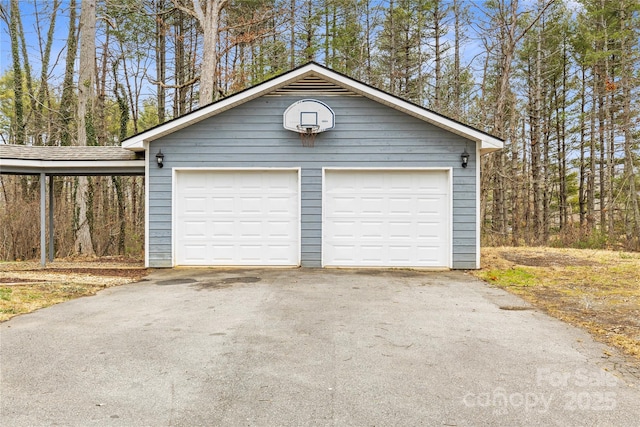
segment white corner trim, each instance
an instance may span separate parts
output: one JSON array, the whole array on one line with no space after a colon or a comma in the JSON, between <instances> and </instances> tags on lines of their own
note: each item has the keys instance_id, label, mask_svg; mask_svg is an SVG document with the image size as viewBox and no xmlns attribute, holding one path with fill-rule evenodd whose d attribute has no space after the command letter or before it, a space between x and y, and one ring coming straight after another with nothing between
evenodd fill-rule
<instances>
[{"instance_id":1,"label":"white corner trim","mask_svg":"<svg viewBox=\"0 0 640 427\"><path fill-rule=\"evenodd\" d=\"M476 169L475 174L476 208L475 210L476 214L476 269L481 269L481 226L482 222L481 215L481 181L480 183L481 175L481 156L480 158L481 149L478 147L476 147L476 156L475 161Z\"/></svg>"},{"instance_id":2,"label":"white corner trim","mask_svg":"<svg viewBox=\"0 0 640 427\"><path fill-rule=\"evenodd\" d=\"M149 162L145 161L145 173L144 175L145 179L144 183L145 189L145 210L144 215L145 219L144 256L145 261L144 262L147 269L150 265L149 244L150 239L149 232L150 228L149 217L149 205L150 183L149 166ZM148 145L146 142L144 145L145 150L148 151Z\"/></svg>"},{"instance_id":3,"label":"white corner trim","mask_svg":"<svg viewBox=\"0 0 640 427\"><path fill-rule=\"evenodd\" d=\"M449 227L448 233L449 233L448 240L449 238L449 247L448 268L453 270L454 243L454 198L454 192L453 179L454 179L452 167L448 167L447 169L448 187L449 185L448 191Z\"/></svg>"},{"instance_id":4,"label":"white corner trim","mask_svg":"<svg viewBox=\"0 0 640 427\"><path fill-rule=\"evenodd\" d=\"M177 178L178 172L181 168L172 168L171 179L171 226L171 266L176 268L176 248L177 240L176 236L177 222L177 217L176 219L177 211L176 201L177 195Z\"/></svg>"}]
</instances>

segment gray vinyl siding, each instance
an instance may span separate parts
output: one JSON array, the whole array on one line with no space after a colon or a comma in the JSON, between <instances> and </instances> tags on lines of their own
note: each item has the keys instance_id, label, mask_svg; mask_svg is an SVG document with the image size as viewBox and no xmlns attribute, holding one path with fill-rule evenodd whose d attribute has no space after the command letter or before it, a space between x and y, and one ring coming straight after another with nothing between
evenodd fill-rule
<instances>
[{"instance_id":1,"label":"gray vinyl siding","mask_svg":"<svg viewBox=\"0 0 640 427\"><path fill-rule=\"evenodd\" d=\"M268 96L256 99L152 142L147 157L151 163L149 170L149 266L154 267L170 267L172 256L171 216L172 208L171 174L174 167L242 168L301 167L301 266L316 267L321 266L322 202L322 167L453 167L453 245L452 266L457 269L476 268L476 168L475 143L396 110L363 97L351 96L331 96L327 97L308 95L328 104L336 114L336 125L334 129L317 136L314 148L302 147L299 135L282 128L282 114L286 108L301 97ZM471 155L468 168L462 169L460 156L465 148ZM155 166L155 155L160 148L164 154L165 168Z\"/></svg>"}]
</instances>

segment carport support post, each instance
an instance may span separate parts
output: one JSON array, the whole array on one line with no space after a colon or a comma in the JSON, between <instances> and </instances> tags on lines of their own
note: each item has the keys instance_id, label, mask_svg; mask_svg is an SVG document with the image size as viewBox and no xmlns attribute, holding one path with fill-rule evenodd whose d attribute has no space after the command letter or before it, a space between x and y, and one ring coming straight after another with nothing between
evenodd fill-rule
<instances>
[{"instance_id":1,"label":"carport support post","mask_svg":"<svg viewBox=\"0 0 640 427\"><path fill-rule=\"evenodd\" d=\"M54 176L50 174L49 179L49 262L54 262Z\"/></svg>"},{"instance_id":2,"label":"carport support post","mask_svg":"<svg viewBox=\"0 0 640 427\"><path fill-rule=\"evenodd\" d=\"M44 267L46 266L46 174L42 172L40 174L40 189L41 209L40 216L41 252L41 266Z\"/></svg>"}]
</instances>

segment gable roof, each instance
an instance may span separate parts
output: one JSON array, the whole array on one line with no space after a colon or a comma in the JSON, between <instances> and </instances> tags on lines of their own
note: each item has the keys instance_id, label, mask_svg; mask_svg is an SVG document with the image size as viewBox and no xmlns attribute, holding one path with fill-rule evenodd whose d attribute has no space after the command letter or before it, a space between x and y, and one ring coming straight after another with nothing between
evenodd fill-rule
<instances>
[{"instance_id":1,"label":"gable roof","mask_svg":"<svg viewBox=\"0 0 640 427\"><path fill-rule=\"evenodd\" d=\"M140 151L145 150L145 144L235 107L246 102L271 93L295 93L296 88L315 86L322 92L342 93L360 95L427 122L478 143L482 154L502 149L504 144L504 140L442 115L356 80L313 62L311 62L252 87L147 130L122 141L122 147L129 150Z\"/></svg>"}]
</instances>

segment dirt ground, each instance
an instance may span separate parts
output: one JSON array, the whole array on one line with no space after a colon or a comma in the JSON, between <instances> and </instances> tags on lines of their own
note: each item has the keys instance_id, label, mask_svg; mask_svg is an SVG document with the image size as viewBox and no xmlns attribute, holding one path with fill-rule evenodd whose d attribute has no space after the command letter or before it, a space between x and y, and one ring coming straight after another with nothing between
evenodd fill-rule
<instances>
[{"instance_id":1,"label":"dirt ground","mask_svg":"<svg viewBox=\"0 0 640 427\"><path fill-rule=\"evenodd\" d=\"M590 250L546 248L504 248L484 248L482 252L483 268L475 274L486 281L520 296L553 316L588 330L596 339L619 348L625 353L640 360L640 253Z\"/></svg>"},{"instance_id":2,"label":"dirt ground","mask_svg":"<svg viewBox=\"0 0 640 427\"><path fill-rule=\"evenodd\" d=\"M94 294L100 290L110 287L134 282L143 278L148 273L141 261L122 258L102 258L100 259L74 260L58 260L43 269L37 262L0 262L0 322L5 321L14 316L26 313L71 299Z\"/></svg>"}]
</instances>

